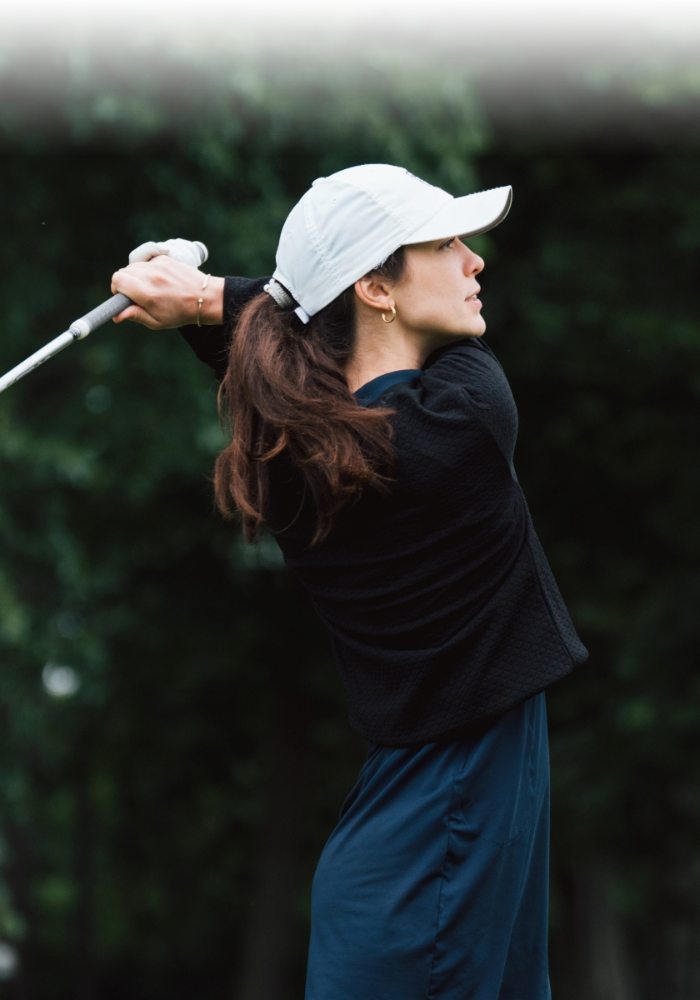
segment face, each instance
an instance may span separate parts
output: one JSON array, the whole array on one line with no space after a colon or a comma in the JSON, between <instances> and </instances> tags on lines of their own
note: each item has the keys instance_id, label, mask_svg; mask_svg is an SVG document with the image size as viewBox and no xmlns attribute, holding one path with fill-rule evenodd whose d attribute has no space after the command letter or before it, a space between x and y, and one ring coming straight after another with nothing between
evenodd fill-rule
<instances>
[{"instance_id":1,"label":"face","mask_svg":"<svg viewBox=\"0 0 700 1000\"><path fill-rule=\"evenodd\" d=\"M466 336L481 336L487 327L481 313L481 302L477 296L480 289L477 278L485 262L458 238L449 239L406 246L407 271L402 281L392 288L392 295L401 324L410 334L424 337L435 347Z\"/></svg>"}]
</instances>

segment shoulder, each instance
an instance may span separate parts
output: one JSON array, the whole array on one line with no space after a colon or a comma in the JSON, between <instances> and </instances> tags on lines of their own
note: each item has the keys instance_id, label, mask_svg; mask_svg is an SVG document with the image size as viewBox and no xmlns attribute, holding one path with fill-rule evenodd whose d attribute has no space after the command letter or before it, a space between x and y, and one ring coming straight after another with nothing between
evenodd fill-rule
<instances>
[{"instance_id":1,"label":"shoulder","mask_svg":"<svg viewBox=\"0 0 700 1000\"><path fill-rule=\"evenodd\" d=\"M471 337L440 349L428 358L425 368L425 382L440 382L469 386L494 376L505 378L502 367L491 348L479 337Z\"/></svg>"},{"instance_id":2,"label":"shoulder","mask_svg":"<svg viewBox=\"0 0 700 1000\"><path fill-rule=\"evenodd\" d=\"M480 339L472 337L447 346L430 356L420 377L410 382L404 382L391 386L373 401L372 405L430 412L454 411L468 413L472 405L478 406L510 390L506 376L493 351Z\"/></svg>"},{"instance_id":3,"label":"shoulder","mask_svg":"<svg viewBox=\"0 0 700 1000\"><path fill-rule=\"evenodd\" d=\"M436 458L448 456L465 458L467 454L490 455L494 443L508 462L512 461L518 426L517 410L507 378L493 352L480 340L473 338L448 346L432 357L422 375L411 384L405 383L392 386L372 404L393 410L391 421L394 432L394 444L399 455L417 454L430 464Z\"/></svg>"}]
</instances>

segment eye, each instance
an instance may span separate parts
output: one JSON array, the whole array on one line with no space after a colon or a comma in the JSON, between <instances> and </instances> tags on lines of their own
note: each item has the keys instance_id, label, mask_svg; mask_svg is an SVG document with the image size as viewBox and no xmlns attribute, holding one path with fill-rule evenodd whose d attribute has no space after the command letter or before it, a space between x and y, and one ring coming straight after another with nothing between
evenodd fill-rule
<instances>
[{"instance_id":1,"label":"eye","mask_svg":"<svg viewBox=\"0 0 700 1000\"><path fill-rule=\"evenodd\" d=\"M457 238L453 237L440 244L439 248L440 250L448 248L454 244L456 239Z\"/></svg>"}]
</instances>

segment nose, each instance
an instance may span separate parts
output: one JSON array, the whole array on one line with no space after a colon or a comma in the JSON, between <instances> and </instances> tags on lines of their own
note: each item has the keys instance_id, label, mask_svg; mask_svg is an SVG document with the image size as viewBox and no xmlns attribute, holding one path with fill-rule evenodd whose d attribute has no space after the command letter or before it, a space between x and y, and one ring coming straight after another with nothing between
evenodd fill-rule
<instances>
[{"instance_id":1,"label":"nose","mask_svg":"<svg viewBox=\"0 0 700 1000\"><path fill-rule=\"evenodd\" d=\"M469 248L466 244L462 243L464 250L464 261L463 266L465 275L472 277L481 272L485 265L484 260L477 254Z\"/></svg>"}]
</instances>

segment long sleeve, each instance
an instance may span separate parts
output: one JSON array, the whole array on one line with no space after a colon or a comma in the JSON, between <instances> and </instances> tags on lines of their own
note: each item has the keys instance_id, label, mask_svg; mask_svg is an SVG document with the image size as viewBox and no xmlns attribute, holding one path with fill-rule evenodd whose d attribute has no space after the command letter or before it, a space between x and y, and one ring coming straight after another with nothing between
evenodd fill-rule
<instances>
[{"instance_id":1,"label":"long sleeve","mask_svg":"<svg viewBox=\"0 0 700 1000\"><path fill-rule=\"evenodd\" d=\"M199 327L195 325L188 325L180 329L181 334L199 358L213 369L217 379L221 382L226 370L229 345L236 322L241 311L248 302L262 292L265 284L269 281L268 277L253 279L238 277L226 277L224 286L223 325Z\"/></svg>"},{"instance_id":2,"label":"long sleeve","mask_svg":"<svg viewBox=\"0 0 700 1000\"><path fill-rule=\"evenodd\" d=\"M270 492L270 524L288 565L295 571L330 633L334 654L349 697L352 723L357 732L372 742L396 747L454 737L472 725L495 717L543 690L588 656L577 635L539 543L512 462L518 417L509 384L496 357L481 340L471 338L447 346L428 360L425 371L390 386L368 405L390 409L395 463L388 495L368 489L338 514L332 532L317 546L308 545L316 522L312 500L281 462Z\"/></svg>"}]
</instances>

